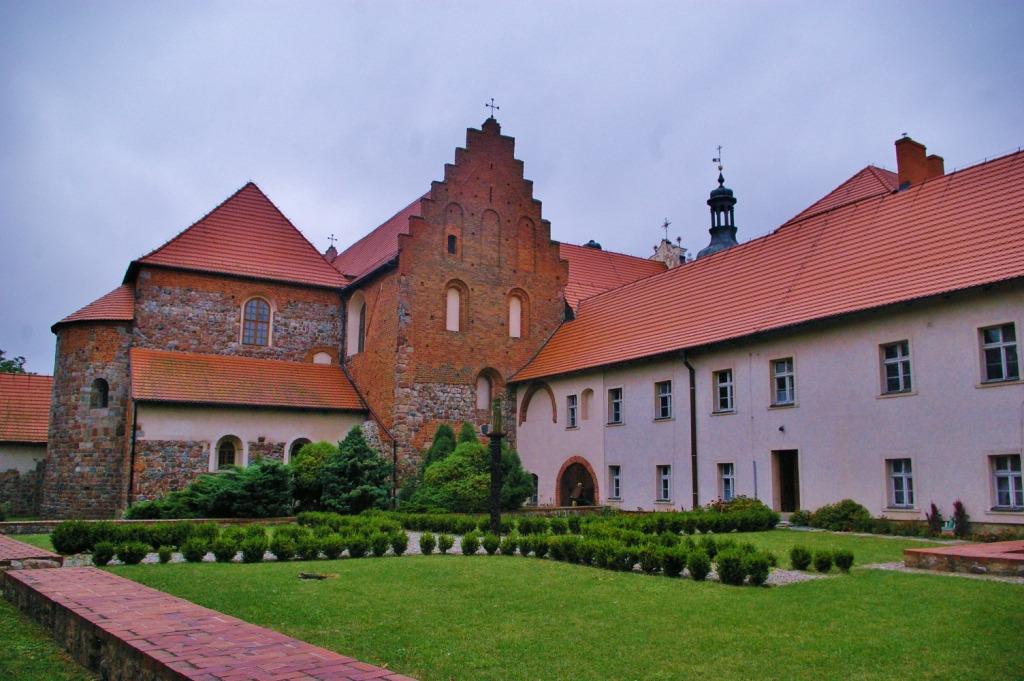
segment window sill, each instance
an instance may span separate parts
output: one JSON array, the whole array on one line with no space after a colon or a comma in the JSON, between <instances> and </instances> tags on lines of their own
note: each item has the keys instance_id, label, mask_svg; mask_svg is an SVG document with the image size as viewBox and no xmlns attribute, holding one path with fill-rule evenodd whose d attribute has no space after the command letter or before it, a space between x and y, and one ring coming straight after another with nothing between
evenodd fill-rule
<instances>
[{"instance_id":1,"label":"window sill","mask_svg":"<svg viewBox=\"0 0 1024 681\"><path fill-rule=\"evenodd\" d=\"M613 422L605 423L606 427L619 427L624 425L624 422L619 421L621 422Z\"/></svg>"},{"instance_id":2,"label":"window sill","mask_svg":"<svg viewBox=\"0 0 1024 681\"><path fill-rule=\"evenodd\" d=\"M1018 378L1014 379L1006 379L1000 380L984 381L976 385L976 388L990 388L1011 385L1019 385L1023 382Z\"/></svg>"},{"instance_id":3,"label":"window sill","mask_svg":"<svg viewBox=\"0 0 1024 681\"><path fill-rule=\"evenodd\" d=\"M796 408L799 404L795 402L788 403L772 404L767 407L772 410L777 409L785 409Z\"/></svg>"},{"instance_id":4,"label":"window sill","mask_svg":"<svg viewBox=\"0 0 1024 681\"><path fill-rule=\"evenodd\" d=\"M657 423L664 422L670 422L675 420L674 417L669 416L671 417L657 417L653 419L653 422Z\"/></svg>"},{"instance_id":5,"label":"window sill","mask_svg":"<svg viewBox=\"0 0 1024 681\"><path fill-rule=\"evenodd\" d=\"M993 507L986 512L987 514L1000 515L1016 515L1014 516L1024 515L1024 507Z\"/></svg>"},{"instance_id":6,"label":"window sill","mask_svg":"<svg viewBox=\"0 0 1024 681\"><path fill-rule=\"evenodd\" d=\"M734 409L730 410L717 410L710 413L711 416L721 416L734 415L738 412Z\"/></svg>"},{"instance_id":7,"label":"window sill","mask_svg":"<svg viewBox=\"0 0 1024 681\"><path fill-rule=\"evenodd\" d=\"M669 500L662 499L660 500L656 500L653 502L657 505L672 505L673 502L669 499Z\"/></svg>"},{"instance_id":8,"label":"window sill","mask_svg":"<svg viewBox=\"0 0 1024 681\"><path fill-rule=\"evenodd\" d=\"M580 426L576 425L574 426L566 426L565 430L578 430Z\"/></svg>"},{"instance_id":9,"label":"window sill","mask_svg":"<svg viewBox=\"0 0 1024 681\"><path fill-rule=\"evenodd\" d=\"M620 502L622 501L621 497L609 497L605 500L611 502Z\"/></svg>"},{"instance_id":10,"label":"window sill","mask_svg":"<svg viewBox=\"0 0 1024 681\"><path fill-rule=\"evenodd\" d=\"M898 506L888 506L885 508L885 512L890 513L897 513L920 514L921 510L916 507Z\"/></svg>"},{"instance_id":11,"label":"window sill","mask_svg":"<svg viewBox=\"0 0 1024 681\"><path fill-rule=\"evenodd\" d=\"M909 390L907 391L895 391L882 393L877 396L876 395L876 399L886 399L902 397L909 396L915 396L918 394L916 390Z\"/></svg>"}]
</instances>

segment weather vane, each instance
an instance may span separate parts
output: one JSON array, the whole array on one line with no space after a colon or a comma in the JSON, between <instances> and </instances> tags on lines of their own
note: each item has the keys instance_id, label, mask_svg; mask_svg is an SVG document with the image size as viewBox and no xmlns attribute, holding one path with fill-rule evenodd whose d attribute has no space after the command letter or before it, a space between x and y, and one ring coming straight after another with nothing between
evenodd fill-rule
<instances>
[{"instance_id":1,"label":"weather vane","mask_svg":"<svg viewBox=\"0 0 1024 681\"><path fill-rule=\"evenodd\" d=\"M665 234L664 240L668 242L668 229L671 224L667 217L666 217L662 226L664 230Z\"/></svg>"},{"instance_id":2,"label":"weather vane","mask_svg":"<svg viewBox=\"0 0 1024 681\"><path fill-rule=\"evenodd\" d=\"M485 103L484 106L491 109L491 118L494 118L494 114L495 110L500 110L500 106L494 104L494 99L492 96L490 99L490 103Z\"/></svg>"},{"instance_id":3,"label":"weather vane","mask_svg":"<svg viewBox=\"0 0 1024 681\"><path fill-rule=\"evenodd\" d=\"M720 172L723 170L722 157L722 146L718 144L717 149L718 155L711 160L718 165L716 166Z\"/></svg>"}]
</instances>

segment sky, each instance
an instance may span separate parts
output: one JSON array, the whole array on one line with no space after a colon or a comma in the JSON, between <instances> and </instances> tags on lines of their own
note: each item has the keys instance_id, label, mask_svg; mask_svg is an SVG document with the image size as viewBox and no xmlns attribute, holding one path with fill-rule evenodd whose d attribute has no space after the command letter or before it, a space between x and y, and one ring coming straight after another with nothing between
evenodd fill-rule
<instances>
[{"instance_id":1,"label":"sky","mask_svg":"<svg viewBox=\"0 0 1024 681\"><path fill-rule=\"evenodd\" d=\"M1013 151L1024 144L1024 4L1017 2L343 2L0 2L0 334L0 350L26 357L29 371L53 373L53 323L119 285L130 262L163 243L252 179L321 251L333 232L342 249L422 194L489 113L482 105L494 96L503 133L516 137L516 151L557 240L579 244L595 238L607 249L648 257L661 237L663 220L692 254L708 243L707 193L716 185L715 150L721 144L727 185L736 191L740 242L766 234L869 163L895 169L894 141L905 132L945 158L947 172ZM868 247L880 250L899 235L881 235Z\"/></svg>"}]
</instances>

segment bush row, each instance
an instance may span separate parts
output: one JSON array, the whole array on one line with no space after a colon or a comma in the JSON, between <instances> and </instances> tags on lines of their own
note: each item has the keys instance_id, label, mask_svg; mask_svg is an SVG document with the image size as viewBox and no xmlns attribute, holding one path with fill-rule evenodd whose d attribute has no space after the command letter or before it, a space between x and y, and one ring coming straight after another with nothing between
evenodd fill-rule
<instances>
[{"instance_id":1,"label":"bush row","mask_svg":"<svg viewBox=\"0 0 1024 681\"><path fill-rule=\"evenodd\" d=\"M849 572L854 563L854 555L851 551L842 549L834 551L820 550L812 554L810 550L803 546L798 545L791 548L790 553L790 564L793 570L807 571L813 563L816 571L823 573L827 573L831 571L833 564L844 572Z\"/></svg>"},{"instance_id":2,"label":"bush row","mask_svg":"<svg viewBox=\"0 0 1024 681\"><path fill-rule=\"evenodd\" d=\"M119 547L131 542L143 543L155 550L162 546L179 547L191 537L201 537L212 541L218 535L218 526L212 522L196 522L184 521L180 522L144 524L140 523L117 523L106 521L89 522L73 520L63 522L56 526L51 534L51 540L57 552L65 555L92 552L97 544L104 543Z\"/></svg>"}]
</instances>

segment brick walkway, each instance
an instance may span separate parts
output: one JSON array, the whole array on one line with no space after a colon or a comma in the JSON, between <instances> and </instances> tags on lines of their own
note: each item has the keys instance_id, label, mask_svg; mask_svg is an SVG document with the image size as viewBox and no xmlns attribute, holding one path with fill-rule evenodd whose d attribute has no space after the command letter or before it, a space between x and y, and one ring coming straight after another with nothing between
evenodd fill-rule
<instances>
[{"instance_id":1,"label":"brick walkway","mask_svg":"<svg viewBox=\"0 0 1024 681\"><path fill-rule=\"evenodd\" d=\"M31 616L49 626L61 645L69 649L75 658L110 679L177 679L239 681L246 679L264 681L334 681L372 679L412 681L409 677L367 664L248 623L95 568L59 568L7 572L6 596Z\"/></svg>"},{"instance_id":2,"label":"brick walkway","mask_svg":"<svg viewBox=\"0 0 1024 681\"><path fill-rule=\"evenodd\" d=\"M62 557L49 551L0 535L0 568L11 567L21 567L24 561L40 561L55 562L58 567L62 562Z\"/></svg>"}]
</instances>

